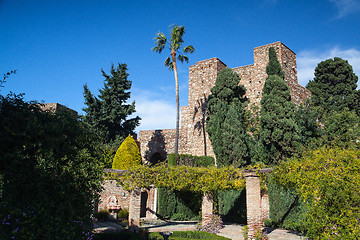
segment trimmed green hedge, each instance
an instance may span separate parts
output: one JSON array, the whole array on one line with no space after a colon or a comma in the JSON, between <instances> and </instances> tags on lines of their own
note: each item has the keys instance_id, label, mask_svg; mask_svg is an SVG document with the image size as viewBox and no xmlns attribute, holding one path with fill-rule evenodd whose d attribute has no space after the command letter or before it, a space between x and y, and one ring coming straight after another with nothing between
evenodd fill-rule
<instances>
[{"instance_id":1,"label":"trimmed green hedge","mask_svg":"<svg viewBox=\"0 0 360 240\"><path fill-rule=\"evenodd\" d=\"M229 238L228 238L205 232L195 231L175 231L172 236L169 237L169 240L173 240L194 239L194 240L199 239L203 239L222 240L229 240ZM158 233L156 232L154 232L149 234L149 240L163 240L163 237Z\"/></svg>"},{"instance_id":2,"label":"trimmed green hedge","mask_svg":"<svg viewBox=\"0 0 360 240\"><path fill-rule=\"evenodd\" d=\"M159 217L164 219L181 220L186 220L197 219L201 210L201 201L202 197L200 193L196 193L187 191L173 191L163 188L159 188L158 191L158 213L157 213Z\"/></svg>"},{"instance_id":3,"label":"trimmed green hedge","mask_svg":"<svg viewBox=\"0 0 360 240\"><path fill-rule=\"evenodd\" d=\"M246 210L246 190L245 188L242 190L230 190L222 191L218 192L218 209L219 213L221 216L223 221L230 222L232 222L242 224L246 224L247 219Z\"/></svg>"},{"instance_id":4,"label":"trimmed green hedge","mask_svg":"<svg viewBox=\"0 0 360 240\"><path fill-rule=\"evenodd\" d=\"M268 225L276 227L282 227L289 230L293 230L302 232L306 230L303 227L304 215L306 211L306 204L299 199L297 193L292 190L286 189L280 185L273 181L268 180L268 192L270 208L270 222L268 221Z\"/></svg>"}]
</instances>

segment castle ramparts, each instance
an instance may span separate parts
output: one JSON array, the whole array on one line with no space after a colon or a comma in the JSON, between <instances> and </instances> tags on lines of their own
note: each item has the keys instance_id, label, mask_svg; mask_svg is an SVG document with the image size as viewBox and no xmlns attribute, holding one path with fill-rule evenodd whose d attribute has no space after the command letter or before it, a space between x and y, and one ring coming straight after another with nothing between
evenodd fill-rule
<instances>
[{"instance_id":1,"label":"castle ramparts","mask_svg":"<svg viewBox=\"0 0 360 240\"><path fill-rule=\"evenodd\" d=\"M208 135L205 130L205 124L207 101L211 88L215 85L216 79L220 71L228 66L217 58L212 58L207 60L199 61L194 65L189 67L189 85L188 106L181 106L181 126L179 140L179 153L201 156L203 155L214 156L213 150ZM254 64L233 68L234 71L238 73L241 79L239 83L245 86L246 90L246 95L249 100L250 104L260 107L260 103L262 96L262 92L267 76L266 71L266 67L268 63L268 51L270 47L274 47L279 61L285 74L285 80L289 87L293 102L298 105L311 96L310 91L298 84L296 58L296 54L281 42L277 42L254 48ZM148 130L139 132L139 137L141 154L145 163L155 163L166 159L167 154L174 153L175 129L167 129L165 130Z\"/></svg>"}]
</instances>

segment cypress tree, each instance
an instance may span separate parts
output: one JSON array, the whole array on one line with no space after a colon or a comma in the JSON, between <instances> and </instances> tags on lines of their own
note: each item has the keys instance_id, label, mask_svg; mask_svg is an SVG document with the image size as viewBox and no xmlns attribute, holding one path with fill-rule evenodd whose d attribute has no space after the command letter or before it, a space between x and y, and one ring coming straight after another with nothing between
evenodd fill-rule
<instances>
[{"instance_id":1,"label":"cypress tree","mask_svg":"<svg viewBox=\"0 0 360 240\"><path fill-rule=\"evenodd\" d=\"M247 165L250 163L250 137L247 133L244 125L245 121L244 117L244 113L239 111L239 105L234 103L230 105L228 110L225 116L225 120L222 127L222 148L223 146L222 156L219 160L219 165L227 166L232 165L235 167L239 167ZM240 107L241 110L241 104Z\"/></svg>"},{"instance_id":2,"label":"cypress tree","mask_svg":"<svg viewBox=\"0 0 360 240\"><path fill-rule=\"evenodd\" d=\"M106 74L102 69L102 74L105 79L103 88L99 90L100 94L96 97L92 94L86 84L84 87L84 95L86 108L84 108L85 114L84 119L101 138L103 143L113 145L116 150L124 138L130 134L133 134L135 127L139 125L140 117L129 118L127 117L135 112L135 100L130 104L126 104L126 102L130 97L131 82L128 78L127 68L127 64L119 64L116 68L112 64L111 68L110 75Z\"/></svg>"},{"instance_id":3,"label":"cypress tree","mask_svg":"<svg viewBox=\"0 0 360 240\"><path fill-rule=\"evenodd\" d=\"M275 49L272 47L270 47L269 50L269 62L266 68L266 73L269 75L267 76L276 75L280 77L280 78L284 79L284 72L281 67L281 65L278 60L277 57Z\"/></svg>"},{"instance_id":4,"label":"cypress tree","mask_svg":"<svg viewBox=\"0 0 360 240\"><path fill-rule=\"evenodd\" d=\"M235 167L239 167L248 164L249 153L248 142L250 138L246 132L246 117L245 119L246 98L244 97L246 89L243 85L238 85L240 78L237 73L228 68L224 68L219 74L216 80L215 86L211 90L211 94L209 97L208 105L209 115L206 122L206 131L208 132L217 160L217 165L220 166L234 165Z\"/></svg>"},{"instance_id":5,"label":"cypress tree","mask_svg":"<svg viewBox=\"0 0 360 240\"><path fill-rule=\"evenodd\" d=\"M257 159L267 164L275 164L288 157L292 156L295 152L297 147L299 147L299 139L300 139L298 127L295 120L295 112L296 108L294 103L292 102L289 88L283 78L283 71L281 70L281 66L277 59L276 54L273 48L269 48L269 63L267 69L268 74L270 74L266 80L263 90L261 102L261 108L260 131L259 142L261 151L257 155Z\"/></svg>"}]
</instances>

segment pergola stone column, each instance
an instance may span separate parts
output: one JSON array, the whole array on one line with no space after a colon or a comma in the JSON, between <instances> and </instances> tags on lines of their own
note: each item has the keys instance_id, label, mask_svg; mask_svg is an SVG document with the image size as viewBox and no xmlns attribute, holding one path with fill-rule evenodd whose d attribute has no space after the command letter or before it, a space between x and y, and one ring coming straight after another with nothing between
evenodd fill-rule
<instances>
[{"instance_id":1,"label":"pergola stone column","mask_svg":"<svg viewBox=\"0 0 360 240\"><path fill-rule=\"evenodd\" d=\"M141 199L141 190L139 189L135 189L130 191L130 195L129 212L129 227L131 231L139 232L140 223L140 219Z\"/></svg>"},{"instance_id":2,"label":"pergola stone column","mask_svg":"<svg viewBox=\"0 0 360 240\"><path fill-rule=\"evenodd\" d=\"M244 175L246 179L246 201L247 215L248 235L249 239L254 239L256 232L262 229L262 219L261 198L260 177L254 172L245 172Z\"/></svg>"},{"instance_id":3,"label":"pergola stone column","mask_svg":"<svg viewBox=\"0 0 360 240\"><path fill-rule=\"evenodd\" d=\"M202 202L202 225L205 225L210 222L213 214L213 196L209 193L203 193Z\"/></svg>"}]
</instances>

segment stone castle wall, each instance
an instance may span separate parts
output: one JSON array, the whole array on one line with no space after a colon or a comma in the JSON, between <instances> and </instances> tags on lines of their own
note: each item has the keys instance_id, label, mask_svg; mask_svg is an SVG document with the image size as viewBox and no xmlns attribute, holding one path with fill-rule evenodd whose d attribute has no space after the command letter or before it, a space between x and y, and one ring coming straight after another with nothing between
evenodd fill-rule
<instances>
[{"instance_id":1,"label":"stone castle wall","mask_svg":"<svg viewBox=\"0 0 360 240\"><path fill-rule=\"evenodd\" d=\"M204 126L207 112L207 100L212 88L215 84L219 72L227 66L222 61L217 58L212 58L207 60L199 61L194 65L189 67L189 87L188 106L181 107L181 127L179 141L179 153L183 153L201 156L202 155L214 156L213 150L207 133ZM266 71L266 67L268 63L268 52L270 47L274 47L279 61L285 74L285 80L289 86L292 99L297 106L311 96L310 92L305 88L298 84L297 75L296 54L281 42L276 42L269 44L254 48L254 64L233 68L234 71L239 74L241 79L239 83L244 85L246 89L246 95L249 100L250 104L260 107L260 103L262 96L262 92L267 76ZM139 131L139 140L141 144L141 152L144 162L148 161L152 154L158 153L166 159L166 154L173 153L175 134L175 130L161 130ZM162 138L164 142L160 142Z\"/></svg>"}]
</instances>

